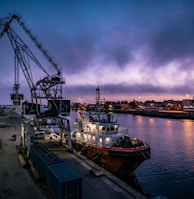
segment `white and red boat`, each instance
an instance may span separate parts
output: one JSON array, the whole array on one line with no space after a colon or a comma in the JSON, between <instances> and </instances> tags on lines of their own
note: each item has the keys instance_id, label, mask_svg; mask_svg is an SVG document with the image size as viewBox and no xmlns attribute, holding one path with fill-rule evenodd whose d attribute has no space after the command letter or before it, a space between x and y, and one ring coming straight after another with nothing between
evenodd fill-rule
<instances>
[{"instance_id":1,"label":"white and red boat","mask_svg":"<svg viewBox=\"0 0 194 199\"><path fill-rule=\"evenodd\" d=\"M135 169L142 163L146 160L150 158L150 146L142 141L134 137L130 137L127 129L121 128L114 115L112 108L105 112L101 112L96 108L97 111L91 112L80 112L80 116L74 124L74 130L71 134L73 148L77 151L79 151L84 155L115 175L120 176L127 176L125 175L134 176L135 174ZM96 105L99 106L99 98L97 95L97 101ZM99 88L97 88L97 93L99 92Z\"/></svg>"}]
</instances>

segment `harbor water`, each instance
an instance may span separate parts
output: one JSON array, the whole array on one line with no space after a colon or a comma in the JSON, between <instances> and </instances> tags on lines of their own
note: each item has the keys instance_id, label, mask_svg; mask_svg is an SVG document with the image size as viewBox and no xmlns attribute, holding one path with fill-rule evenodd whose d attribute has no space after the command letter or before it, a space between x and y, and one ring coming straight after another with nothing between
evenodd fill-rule
<instances>
[{"instance_id":1,"label":"harbor water","mask_svg":"<svg viewBox=\"0 0 194 199\"><path fill-rule=\"evenodd\" d=\"M194 199L194 190L193 186L194 182L194 121L190 120L169 119L161 118L147 117L129 114L115 114L120 125L129 129L129 135L136 137L148 143L151 147L151 159L147 160L137 168L136 172L136 176L133 183L130 181L131 185L148 196L149 198L159 196L164 196L170 199ZM70 116L71 128L74 120L77 116L77 112L72 111Z\"/></svg>"}]
</instances>

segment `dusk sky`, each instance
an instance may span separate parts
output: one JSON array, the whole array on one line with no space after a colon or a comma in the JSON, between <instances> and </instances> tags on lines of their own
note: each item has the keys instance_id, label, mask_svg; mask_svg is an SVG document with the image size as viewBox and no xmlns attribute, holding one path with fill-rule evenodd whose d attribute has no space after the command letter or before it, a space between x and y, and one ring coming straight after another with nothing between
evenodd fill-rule
<instances>
[{"instance_id":1,"label":"dusk sky","mask_svg":"<svg viewBox=\"0 0 194 199\"><path fill-rule=\"evenodd\" d=\"M105 98L105 100L125 100L130 101L134 99L143 101L148 100L155 100L160 101L168 99L180 100L193 97L194 89L194 1L188 0L42 0L38 1L22 0L0 0L0 18L4 18L10 13L15 13L22 16L22 19L52 56L57 64L62 68L62 72L66 82L63 88L63 97L76 102L80 99L84 102L95 102L95 90L98 85L101 89L101 98ZM9 104L14 82L14 53L6 33L0 40L0 104ZM25 40L29 48L36 53L39 51L33 44L19 25L15 21L10 25L20 37ZM30 92L22 71L20 71L20 92L25 94L25 99L30 100ZM49 74L55 74L54 70L46 62L43 55L37 54L39 61L42 62ZM32 70L34 80L42 78L41 69L33 65Z\"/></svg>"}]
</instances>

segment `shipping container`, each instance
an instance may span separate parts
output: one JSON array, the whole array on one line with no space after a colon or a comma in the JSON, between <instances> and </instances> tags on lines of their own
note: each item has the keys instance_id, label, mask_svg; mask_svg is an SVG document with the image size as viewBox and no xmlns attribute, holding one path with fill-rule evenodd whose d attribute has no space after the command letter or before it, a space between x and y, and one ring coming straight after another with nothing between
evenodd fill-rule
<instances>
[{"instance_id":1,"label":"shipping container","mask_svg":"<svg viewBox=\"0 0 194 199\"><path fill-rule=\"evenodd\" d=\"M63 162L61 163L53 164L48 166L47 174L46 179L46 183L49 188L51 191L55 199L81 199L82 197L82 178L73 170L69 167Z\"/></svg>"},{"instance_id":2,"label":"shipping container","mask_svg":"<svg viewBox=\"0 0 194 199\"><path fill-rule=\"evenodd\" d=\"M38 144L36 144L31 146L30 155L30 157L36 168L39 172L41 176L41 177L45 178L47 169L48 164L49 165L63 162L62 160L50 151L49 151L45 149L40 145Z\"/></svg>"}]
</instances>

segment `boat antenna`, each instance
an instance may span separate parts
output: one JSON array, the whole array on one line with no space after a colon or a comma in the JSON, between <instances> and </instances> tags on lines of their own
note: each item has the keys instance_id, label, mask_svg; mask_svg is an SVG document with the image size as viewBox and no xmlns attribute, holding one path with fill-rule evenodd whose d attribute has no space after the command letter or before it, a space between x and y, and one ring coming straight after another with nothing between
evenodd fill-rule
<instances>
[{"instance_id":1,"label":"boat antenna","mask_svg":"<svg viewBox=\"0 0 194 199\"><path fill-rule=\"evenodd\" d=\"M99 85L96 89L96 112L99 112L100 102L100 90Z\"/></svg>"},{"instance_id":2,"label":"boat antenna","mask_svg":"<svg viewBox=\"0 0 194 199\"><path fill-rule=\"evenodd\" d=\"M100 102L100 90L99 85L96 89L96 104L99 104Z\"/></svg>"}]
</instances>

